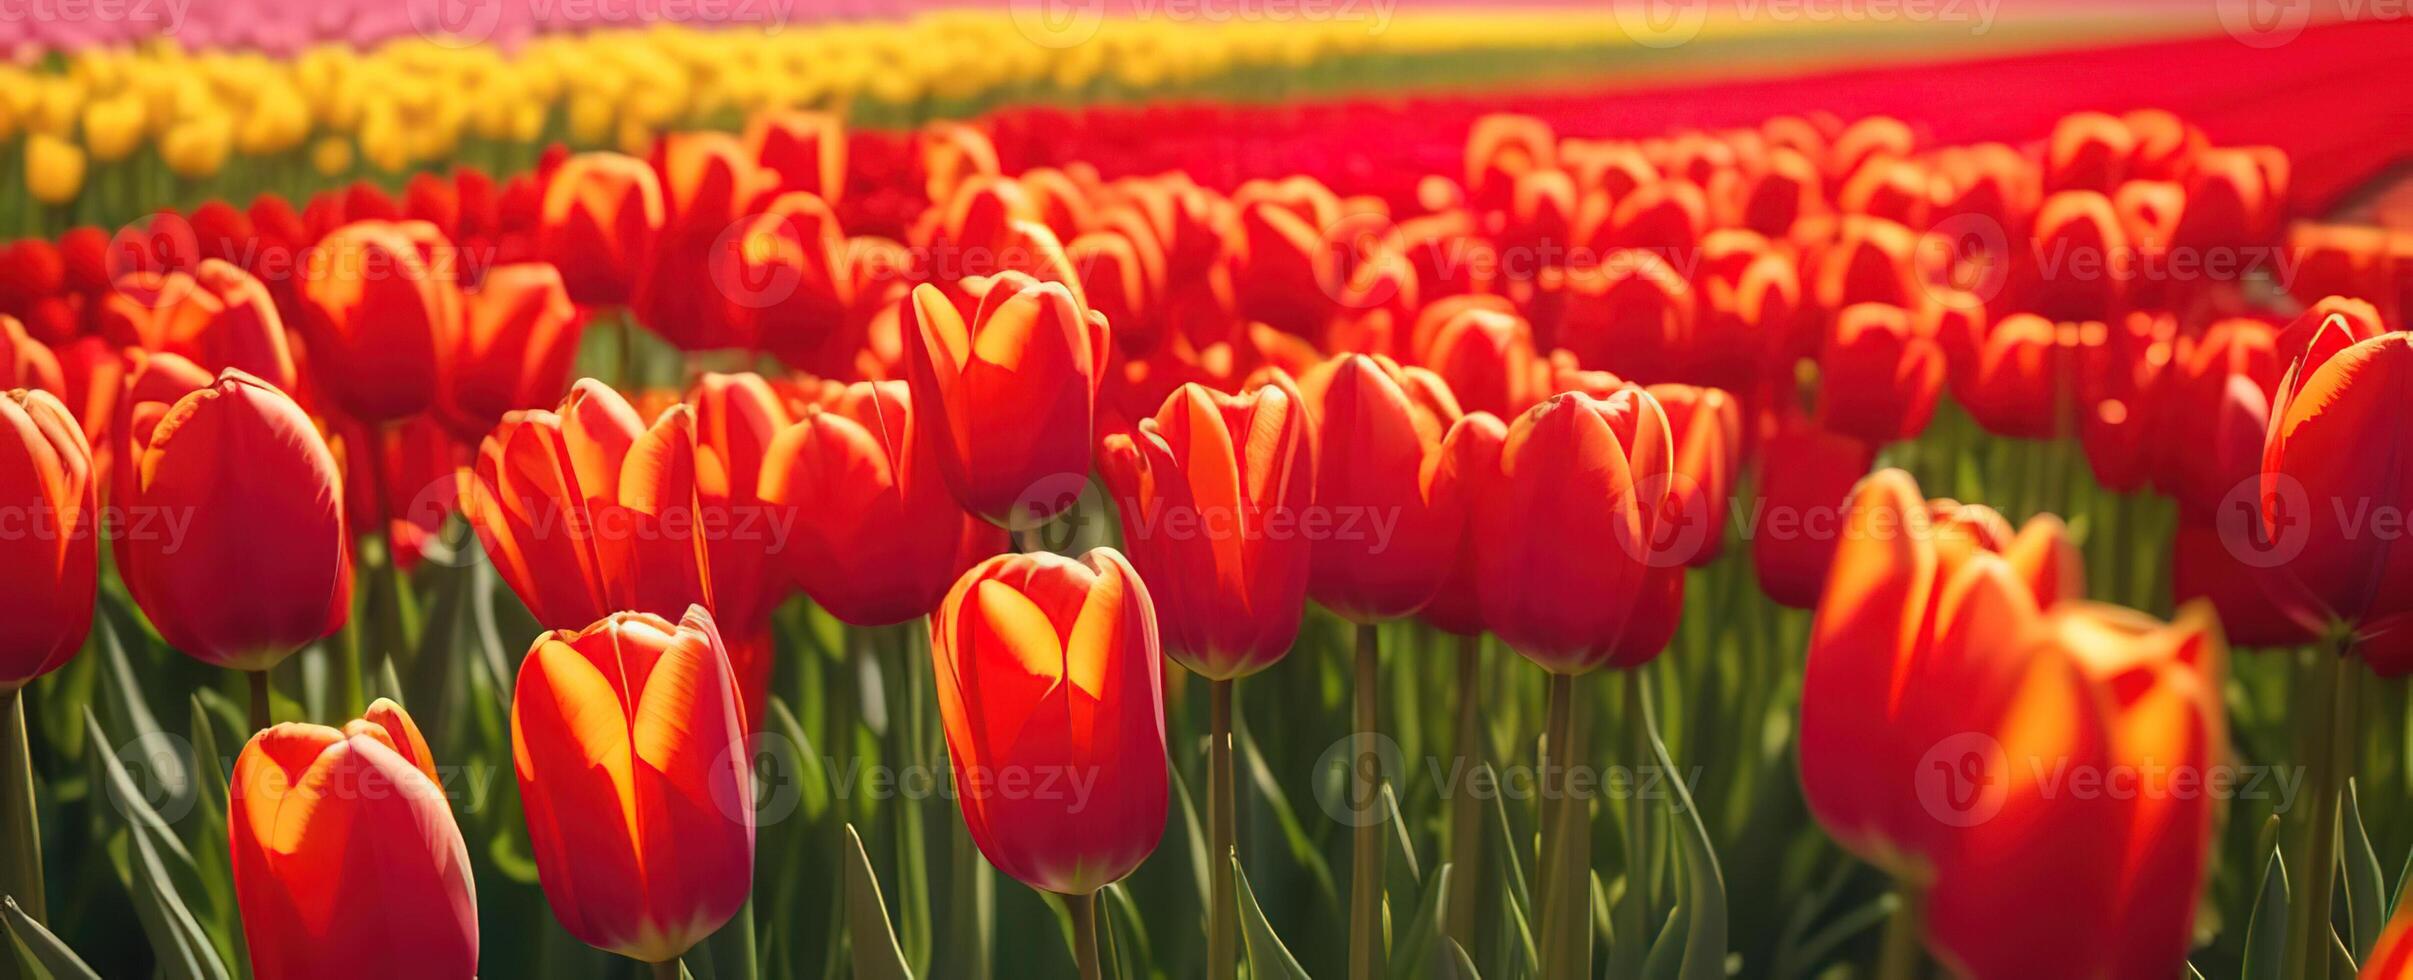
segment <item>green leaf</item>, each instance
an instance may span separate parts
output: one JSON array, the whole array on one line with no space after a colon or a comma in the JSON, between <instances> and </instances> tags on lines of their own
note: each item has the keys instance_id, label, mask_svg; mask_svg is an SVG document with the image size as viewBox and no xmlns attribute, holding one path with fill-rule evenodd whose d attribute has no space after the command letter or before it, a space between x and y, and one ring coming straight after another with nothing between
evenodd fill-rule
<instances>
[{"instance_id":1,"label":"green leaf","mask_svg":"<svg viewBox=\"0 0 2413 980\"><path fill-rule=\"evenodd\" d=\"M909 980L912 976L891 927L879 884L855 828L851 824L846 827L847 863L845 877L847 912L854 976L859 980Z\"/></svg>"},{"instance_id":2,"label":"green leaf","mask_svg":"<svg viewBox=\"0 0 2413 980\"><path fill-rule=\"evenodd\" d=\"M1390 852L1385 864L1385 894L1401 896L1421 895L1424 876L1417 858L1409 829L1392 786L1386 781L1380 788L1382 810L1386 831L1383 835Z\"/></svg>"},{"instance_id":3,"label":"green leaf","mask_svg":"<svg viewBox=\"0 0 2413 980\"><path fill-rule=\"evenodd\" d=\"M1280 940L1259 906L1243 869L1236 857L1229 858L1236 886L1243 937L1251 980L1309 980L1308 975Z\"/></svg>"},{"instance_id":4,"label":"green leaf","mask_svg":"<svg viewBox=\"0 0 2413 980\"><path fill-rule=\"evenodd\" d=\"M1483 980L1467 951L1453 939L1444 936L1441 940L1442 955L1434 980Z\"/></svg>"},{"instance_id":5,"label":"green leaf","mask_svg":"<svg viewBox=\"0 0 2413 980\"><path fill-rule=\"evenodd\" d=\"M1724 980L1727 951L1727 916L1726 895L1714 850L1690 790L1674 765L1651 719L1651 700L1646 696L1642 702L1654 757L1672 794L1673 821L1680 826L1684 858L1684 895L1678 906L1690 910L1681 977L1685 980Z\"/></svg>"},{"instance_id":6,"label":"green leaf","mask_svg":"<svg viewBox=\"0 0 2413 980\"><path fill-rule=\"evenodd\" d=\"M1642 976L1647 980L1677 980L1684 965L1689 939L1687 931L1688 907L1679 904L1673 910L1650 945L1644 960Z\"/></svg>"},{"instance_id":7,"label":"green leaf","mask_svg":"<svg viewBox=\"0 0 2413 980\"><path fill-rule=\"evenodd\" d=\"M2266 863L2261 885L2249 916L2241 973L2242 980L2279 980L2283 975L2290 896L2283 858L2277 848L2273 848Z\"/></svg>"},{"instance_id":8,"label":"green leaf","mask_svg":"<svg viewBox=\"0 0 2413 980\"><path fill-rule=\"evenodd\" d=\"M711 976L706 980L754 980L759 975L755 959L756 939L754 900L750 896L727 923L695 948L703 954L702 961ZM690 959L696 958L696 953L690 953Z\"/></svg>"},{"instance_id":9,"label":"green leaf","mask_svg":"<svg viewBox=\"0 0 2413 980\"><path fill-rule=\"evenodd\" d=\"M182 897L186 891L199 891L193 859L182 843L150 805L127 772L96 717L87 706L85 716L98 794L106 793L101 806L124 818L125 849L116 855L121 879L129 890L144 932L148 937L161 974L173 980L227 980L228 974L212 943Z\"/></svg>"},{"instance_id":10,"label":"green leaf","mask_svg":"<svg viewBox=\"0 0 2413 980\"><path fill-rule=\"evenodd\" d=\"M1343 908L1330 867L1316 841L1308 835L1258 747L1245 720L1235 716L1233 735L1239 763L1243 761L1256 791L1256 798L1273 813L1288 845L1292 859L1307 871L1313 880L1319 895L1329 907L1338 910Z\"/></svg>"},{"instance_id":11,"label":"green leaf","mask_svg":"<svg viewBox=\"0 0 2413 980\"><path fill-rule=\"evenodd\" d=\"M2349 949L2357 961L2369 954L2386 923L2383 873L2361 817L2356 781L2350 778L2347 783L2340 819L2346 829L2339 856L2344 868L2351 935Z\"/></svg>"},{"instance_id":12,"label":"green leaf","mask_svg":"<svg viewBox=\"0 0 2413 980\"><path fill-rule=\"evenodd\" d=\"M1144 980L1152 974L1153 955L1140 909L1121 882L1110 884L1100 892L1100 912L1104 919L1114 953L1117 975L1128 980Z\"/></svg>"},{"instance_id":13,"label":"green leaf","mask_svg":"<svg viewBox=\"0 0 2413 980\"><path fill-rule=\"evenodd\" d=\"M1452 865L1446 863L1439 866L1426 884L1419 899L1415 916L1398 932L1389 952L1387 973L1395 980L1417 980L1442 972L1447 963L1440 946L1440 925L1447 913L1447 897Z\"/></svg>"},{"instance_id":14,"label":"green leaf","mask_svg":"<svg viewBox=\"0 0 2413 980\"><path fill-rule=\"evenodd\" d=\"M1501 859L1486 864L1498 868L1505 884L1502 910L1512 942L1501 944L1504 952L1515 954L1503 968L1495 972L1500 976L1519 976L1534 969L1538 961L1531 924L1532 897L1521 867L1520 854L1524 851L1508 818L1502 793L1495 793L1487 815L1496 832L1493 836L1494 849ZM1499 785L1496 773L1487 762L1479 767L1486 781L1480 785Z\"/></svg>"},{"instance_id":15,"label":"green leaf","mask_svg":"<svg viewBox=\"0 0 2413 980\"><path fill-rule=\"evenodd\" d=\"M186 837L196 858L196 870L206 894L211 934L222 960L238 974L249 974L248 954L243 944L239 905L232 889L232 865L227 846L228 785L214 719L197 693L190 698L192 732L191 753L192 770L196 775L196 794Z\"/></svg>"},{"instance_id":16,"label":"green leaf","mask_svg":"<svg viewBox=\"0 0 2413 980\"><path fill-rule=\"evenodd\" d=\"M13 939L14 951L11 955L17 957L19 963L31 963L58 980L99 980L98 975L71 949L54 934L26 913L12 897L0 899L0 921L5 921L5 932Z\"/></svg>"}]
</instances>

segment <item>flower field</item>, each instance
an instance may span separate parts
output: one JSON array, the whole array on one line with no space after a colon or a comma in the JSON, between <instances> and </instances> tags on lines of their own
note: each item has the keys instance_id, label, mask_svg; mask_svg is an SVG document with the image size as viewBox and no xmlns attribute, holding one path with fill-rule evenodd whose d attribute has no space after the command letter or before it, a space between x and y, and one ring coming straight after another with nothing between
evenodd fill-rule
<instances>
[{"instance_id":1,"label":"flower field","mask_svg":"<svg viewBox=\"0 0 2413 980\"><path fill-rule=\"evenodd\" d=\"M458 977L1717 980L2413 977L2413 546L2413 333L2413 114L2393 77L2413 26L2383 13L2266 20L2130 5L1672 7L1205 1L803 11L779 4L242 3L152 11L47 6L0 18L0 470L0 978Z\"/></svg>"}]
</instances>

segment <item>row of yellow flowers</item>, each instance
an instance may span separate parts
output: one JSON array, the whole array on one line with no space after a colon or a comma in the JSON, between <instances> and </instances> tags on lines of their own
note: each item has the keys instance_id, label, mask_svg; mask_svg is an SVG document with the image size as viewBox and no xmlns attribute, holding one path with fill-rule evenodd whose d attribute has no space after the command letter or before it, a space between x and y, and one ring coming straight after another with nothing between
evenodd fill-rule
<instances>
[{"instance_id":1,"label":"row of yellow flowers","mask_svg":"<svg viewBox=\"0 0 2413 980\"><path fill-rule=\"evenodd\" d=\"M1438 55L1526 75L1569 66L1624 37L1606 14L1399 13L1371 3L1335 7L1319 18L1204 21L1171 13L1129 18L1042 17L1038 12L938 13L895 22L711 29L666 26L543 37L511 51L450 37L404 39L366 52L331 43L287 61L250 53L186 53L170 39L132 49L92 49L30 67L0 66L0 141L22 141L28 190L45 205L70 203L84 189L88 170L128 161L148 149L179 179L215 177L230 159L302 154L323 174L344 173L359 160L391 173L455 158L467 141L529 143L561 131L571 143L641 152L663 131L702 127L782 107L891 108L952 115L1007 102L1172 92L1243 96L1269 78L1316 86L1316 73L1380 71L1388 82L1442 83L1424 71Z\"/></svg>"}]
</instances>

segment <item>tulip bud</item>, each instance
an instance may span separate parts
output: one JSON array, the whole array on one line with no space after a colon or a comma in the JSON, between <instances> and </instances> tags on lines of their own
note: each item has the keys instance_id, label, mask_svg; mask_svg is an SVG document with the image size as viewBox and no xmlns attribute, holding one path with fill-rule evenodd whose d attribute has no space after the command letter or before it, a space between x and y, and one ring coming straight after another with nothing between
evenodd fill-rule
<instances>
[{"instance_id":1,"label":"tulip bud","mask_svg":"<svg viewBox=\"0 0 2413 980\"><path fill-rule=\"evenodd\" d=\"M931 620L932 656L957 794L971 837L993 866L1035 888L1066 895L1088 895L1130 873L1155 849L1164 827L1168 788L1157 624L1149 591L1120 553L1101 547L1076 560L1050 553L996 555L959 579ZM1040 784L1073 787L1060 793L1033 792Z\"/></svg>"},{"instance_id":2,"label":"tulip bud","mask_svg":"<svg viewBox=\"0 0 2413 980\"><path fill-rule=\"evenodd\" d=\"M1774 602L1794 608L1813 608L1824 588L1845 502L1874 459L1874 449L1857 439L1822 428L1803 418L1787 415L1762 435L1757 487L1760 495L1750 536L1756 576L1764 593Z\"/></svg>"},{"instance_id":3,"label":"tulip bud","mask_svg":"<svg viewBox=\"0 0 2413 980\"><path fill-rule=\"evenodd\" d=\"M2298 621L2366 628L2413 609L2413 548L2398 548L2413 484L2408 478L2413 455L2399 418L2408 398L2413 398L2413 334L2390 333L2353 343L2341 316L2324 323L2281 380L2263 446L2259 496L2264 534L2271 543L2300 543L2293 557L2273 568L2275 595Z\"/></svg>"},{"instance_id":4,"label":"tulip bud","mask_svg":"<svg viewBox=\"0 0 2413 980\"><path fill-rule=\"evenodd\" d=\"M939 476L934 446L920 438L911 413L915 410L903 382L857 382L822 404L806 407L800 420L777 433L765 452L759 479L761 495L794 537L781 556L787 571L814 602L842 621L856 626L886 626L929 615L964 570L1007 547L1002 530L962 511Z\"/></svg>"},{"instance_id":5,"label":"tulip bud","mask_svg":"<svg viewBox=\"0 0 2413 980\"><path fill-rule=\"evenodd\" d=\"M570 157L546 184L536 250L543 260L557 267L572 301L586 308L626 304L652 241L666 220L661 187L652 169L639 159L611 153L590 153Z\"/></svg>"},{"instance_id":6,"label":"tulip bud","mask_svg":"<svg viewBox=\"0 0 2413 980\"><path fill-rule=\"evenodd\" d=\"M751 774L738 697L718 629L702 607L690 607L677 625L648 613L618 612L581 630L558 630L537 639L519 671L511 708L513 759L541 884L558 921L576 938L592 946L652 964L672 960L721 927L745 901L751 888L756 835Z\"/></svg>"},{"instance_id":7,"label":"tulip bud","mask_svg":"<svg viewBox=\"0 0 2413 980\"><path fill-rule=\"evenodd\" d=\"M436 398L436 412L454 431L471 440L482 436L513 410L541 408L555 403L565 389L586 319L569 298L557 267L546 263L518 263L491 269L477 289L465 292L459 326L442 338L446 348L443 359L448 375Z\"/></svg>"},{"instance_id":8,"label":"tulip bud","mask_svg":"<svg viewBox=\"0 0 2413 980\"><path fill-rule=\"evenodd\" d=\"M1936 340L1918 329L1904 309L1877 303L1861 303L1840 311L1819 362L1820 374L1818 414L1821 425L1875 445L1914 437L1926 428L1941 392L1947 366Z\"/></svg>"},{"instance_id":9,"label":"tulip bud","mask_svg":"<svg viewBox=\"0 0 2413 980\"><path fill-rule=\"evenodd\" d=\"M1031 528L1044 523L1072 504L1089 473L1096 395L1111 353L1106 321L1080 305L1066 286L1006 272L989 280L969 318L932 285L917 286L901 307L917 434L934 445L944 482L965 509L1009 528Z\"/></svg>"},{"instance_id":10,"label":"tulip bud","mask_svg":"<svg viewBox=\"0 0 2413 980\"><path fill-rule=\"evenodd\" d=\"M331 451L308 416L284 393L250 375L229 369L211 385L183 395L164 411L135 409L124 437L131 454L121 462L113 506L122 509L127 528L116 540L119 568L129 592L170 646L207 663L247 671L266 670L303 646L342 627L351 605L351 564L340 477ZM228 569L240 569L243 588L228 589Z\"/></svg>"},{"instance_id":11,"label":"tulip bud","mask_svg":"<svg viewBox=\"0 0 2413 980\"><path fill-rule=\"evenodd\" d=\"M1299 527L1315 485L1308 421L1295 388L1284 377L1237 397L1186 383L1132 433L1108 435L1101 451L1101 468L1116 497L1132 562L1154 586L1169 656L1205 678L1227 681L1263 669L1287 653L1296 637L1305 599L1311 545Z\"/></svg>"},{"instance_id":12,"label":"tulip bud","mask_svg":"<svg viewBox=\"0 0 2413 980\"><path fill-rule=\"evenodd\" d=\"M1662 554L1659 523L1669 489L1673 450L1666 417L1657 401L1640 388L1626 387L1601 398L1573 392L1550 397L1509 424L1496 469L1477 492L1476 559L1485 619L1510 647L1552 672L1577 674L1603 666L1634 667L1657 652L1656 646L1632 659L1619 659L1632 615L1656 566L1680 568L1689 554Z\"/></svg>"},{"instance_id":13,"label":"tulip bud","mask_svg":"<svg viewBox=\"0 0 2413 980\"><path fill-rule=\"evenodd\" d=\"M440 339L453 334L461 303L450 255L432 255L422 247L437 233L425 223L358 222L338 228L313 250L301 287L304 325L313 372L324 376L319 388L347 412L366 422L392 421L427 409L434 399L442 364ZM450 244L436 242L433 247L448 250Z\"/></svg>"},{"instance_id":14,"label":"tulip bud","mask_svg":"<svg viewBox=\"0 0 2413 980\"><path fill-rule=\"evenodd\" d=\"M699 530L694 415L687 407L671 406L648 428L633 407L613 389L589 379L578 382L556 411L513 411L481 445L462 508L501 576L543 625L592 622L620 609L661 615L711 601L702 534Z\"/></svg>"},{"instance_id":15,"label":"tulip bud","mask_svg":"<svg viewBox=\"0 0 2413 980\"><path fill-rule=\"evenodd\" d=\"M1738 403L1722 389L1662 383L1646 389L1666 415L1673 446L1667 497L1657 522L1662 552L1690 567L1706 566L1723 552L1727 516L1742 464L1742 416Z\"/></svg>"},{"instance_id":16,"label":"tulip bud","mask_svg":"<svg viewBox=\"0 0 2413 980\"><path fill-rule=\"evenodd\" d=\"M468 854L426 742L408 713L390 700L380 699L342 729L289 722L255 733L236 760L228 801L228 823L235 889L254 974L260 980L298 980L335 975L386 978L475 976L479 941L475 887Z\"/></svg>"},{"instance_id":17,"label":"tulip bud","mask_svg":"<svg viewBox=\"0 0 2413 980\"><path fill-rule=\"evenodd\" d=\"M97 479L89 446L69 410L49 392L15 389L0 395L0 476L0 513L13 513L13 533L0 536L0 595L10 596L8 614L0 620L0 692L11 691L67 662L82 646L93 616L98 564Z\"/></svg>"},{"instance_id":18,"label":"tulip bud","mask_svg":"<svg viewBox=\"0 0 2413 980\"><path fill-rule=\"evenodd\" d=\"M1462 414L1444 382L1426 369L1400 366L1386 358L1343 354L1308 371L1299 383L1316 425L1315 535L1310 577L1310 595L1337 613L1359 623L1410 615L1427 603L1448 575L1465 517L1459 488L1439 466L1445 441Z\"/></svg>"}]
</instances>

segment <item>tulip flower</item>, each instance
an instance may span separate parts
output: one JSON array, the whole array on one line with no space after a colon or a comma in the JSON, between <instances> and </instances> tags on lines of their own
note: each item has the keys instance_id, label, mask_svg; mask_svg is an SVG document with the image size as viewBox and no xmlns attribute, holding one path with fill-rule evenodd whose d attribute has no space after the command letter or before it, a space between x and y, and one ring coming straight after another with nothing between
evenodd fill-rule
<instances>
[{"instance_id":1,"label":"tulip flower","mask_svg":"<svg viewBox=\"0 0 2413 980\"><path fill-rule=\"evenodd\" d=\"M570 157L546 184L536 248L542 259L558 268L571 301L587 308L627 304L653 239L666 221L662 189L652 168L643 161L614 153L591 153Z\"/></svg>"},{"instance_id":2,"label":"tulip flower","mask_svg":"<svg viewBox=\"0 0 2413 980\"><path fill-rule=\"evenodd\" d=\"M373 427L346 421L337 429L345 478L347 523L354 528L378 528L386 540L393 566L406 574L419 565L457 507L459 496L458 472L474 458L469 446L459 441L430 416L422 415L393 426Z\"/></svg>"},{"instance_id":3,"label":"tulip flower","mask_svg":"<svg viewBox=\"0 0 2413 980\"><path fill-rule=\"evenodd\" d=\"M743 905L751 888L756 836L752 781L738 694L715 621L702 607L690 607L677 624L649 613L619 611L580 630L558 630L537 638L521 667L512 699L512 755L541 885L562 927L589 945L648 963L670 963L718 929Z\"/></svg>"},{"instance_id":4,"label":"tulip flower","mask_svg":"<svg viewBox=\"0 0 2413 980\"><path fill-rule=\"evenodd\" d=\"M1745 535L1751 540L1754 567L1761 589L1772 601L1794 608L1815 608L1823 591L1841 527L1845 502L1874 459L1874 450L1860 440L1825 429L1798 415L1784 415L1767 425L1760 442L1758 499Z\"/></svg>"},{"instance_id":5,"label":"tulip flower","mask_svg":"<svg viewBox=\"0 0 2413 980\"><path fill-rule=\"evenodd\" d=\"M0 623L0 698L13 698L22 686L62 665L81 648L93 616L98 570L97 475L85 435L64 404L48 391L16 389L0 395L0 455L10 462L0 468L0 506L17 517L11 533L0 536L1 593L10 597L9 613Z\"/></svg>"},{"instance_id":6,"label":"tulip flower","mask_svg":"<svg viewBox=\"0 0 2413 980\"><path fill-rule=\"evenodd\" d=\"M1427 603L1448 574L1464 515L1454 496L1461 491L1438 468L1445 440L1462 414L1445 383L1426 369L1400 366L1386 358L1344 354L1310 370L1298 382L1317 424L1315 510L1327 529L1314 539L1309 594L1336 613L1361 624L1410 615Z\"/></svg>"},{"instance_id":7,"label":"tulip flower","mask_svg":"<svg viewBox=\"0 0 2413 980\"><path fill-rule=\"evenodd\" d=\"M1230 680L1263 669L1288 651L1295 637L1305 597L1310 542L1299 528L1315 485L1305 408L1286 378L1233 397L1191 383L1177 390L1153 417L1141 420L1134 433L1107 436L1100 463L1118 502L1132 561L1160 596L1157 612L1169 656L1209 680Z\"/></svg>"},{"instance_id":8,"label":"tulip flower","mask_svg":"<svg viewBox=\"0 0 2413 980\"><path fill-rule=\"evenodd\" d=\"M2282 601L2302 622L2380 628L2393 618L2413 614L2413 548L2396 548L2398 536L2382 524L2367 523L2374 514L2402 515L2410 503L2407 471L2413 457L2395 416L2413 389L2413 335L2395 332L2353 342L2342 316L2332 316L2320 327L2283 378L2271 409L2262 455L2260 501L2267 541L2300 541L2300 550L2278 568L2284 580Z\"/></svg>"},{"instance_id":9,"label":"tulip flower","mask_svg":"<svg viewBox=\"0 0 2413 980\"><path fill-rule=\"evenodd\" d=\"M1926 428L1944 384L1947 364L1935 339L1919 329L1905 309L1876 303L1864 303L1845 308L1838 313L1820 360L1818 419L1823 427L1878 445L1900 439L1913 438Z\"/></svg>"},{"instance_id":10,"label":"tulip flower","mask_svg":"<svg viewBox=\"0 0 2413 980\"><path fill-rule=\"evenodd\" d=\"M2136 278L2130 240L2112 203L2102 192L2069 189L2047 197L2039 207L2034 226L2033 312L2053 321L2109 320L2125 312L2129 283Z\"/></svg>"},{"instance_id":11,"label":"tulip flower","mask_svg":"<svg viewBox=\"0 0 2413 980\"><path fill-rule=\"evenodd\" d=\"M29 336L22 322L11 316L0 314L0 383L13 388L41 390L57 396L66 394L66 386L58 359L49 347Z\"/></svg>"},{"instance_id":12,"label":"tulip flower","mask_svg":"<svg viewBox=\"0 0 2413 980\"><path fill-rule=\"evenodd\" d=\"M231 263L206 258L192 272L132 273L118 280L113 291L100 301L101 330L118 346L179 354L211 370L241 369L289 392L299 392L300 380L288 343L286 323L268 288L256 277Z\"/></svg>"},{"instance_id":13,"label":"tulip flower","mask_svg":"<svg viewBox=\"0 0 2413 980\"><path fill-rule=\"evenodd\" d=\"M771 669L770 616L790 593L789 577L777 572L775 563L789 544L791 514L768 503L760 494L762 472L768 468L767 449L790 422L789 411L778 393L757 374L726 375L704 374L690 395L696 434L696 486L716 619L728 623L735 640L728 645L750 720L764 719Z\"/></svg>"},{"instance_id":14,"label":"tulip flower","mask_svg":"<svg viewBox=\"0 0 2413 980\"><path fill-rule=\"evenodd\" d=\"M446 375L435 399L436 414L465 439L480 438L513 410L541 408L555 403L564 392L585 320L568 295L558 268L548 263L518 263L492 268L476 289L464 292L459 326L442 337Z\"/></svg>"},{"instance_id":15,"label":"tulip flower","mask_svg":"<svg viewBox=\"0 0 2413 980\"><path fill-rule=\"evenodd\" d=\"M390 700L378 699L362 717L339 728L289 722L255 733L237 758L227 802L234 885L254 975L262 980L292 980L339 975L387 978L475 976L479 942L476 889L467 851L425 740L409 715Z\"/></svg>"},{"instance_id":16,"label":"tulip flower","mask_svg":"<svg viewBox=\"0 0 2413 980\"><path fill-rule=\"evenodd\" d=\"M2228 738L2220 691L2225 674L2226 649L2207 609L2192 606L2169 624L2117 607L2068 602L2021 630L1969 613L1956 630L1962 664L1939 664L1915 697L1948 717L1919 732L1915 745L1954 768L1948 778L1922 774L1919 795L1941 839L1928 853L1933 877L1922 908L1930 948L1957 972L1975 978L2061 976L2147 977L2181 970L2194 939L2194 920L2220 800L2200 789L2227 761ZM2055 772L2135 779L2132 791L2079 792L2053 782Z\"/></svg>"},{"instance_id":17,"label":"tulip flower","mask_svg":"<svg viewBox=\"0 0 2413 980\"><path fill-rule=\"evenodd\" d=\"M917 435L934 446L942 480L965 510L1020 531L1046 523L1075 500L1089 473L1096 394L1111 354L1107 322L1082 306L1064 285L1011 272L966 284L981 291L969 316L932 285L917 286L901 308Z\"/></svg>"},{"instance_id":18,"label":"tulip flower","mask_svg":"<svg viewBox=\"0 0 2413 980\"><path fill-rule=\"evenodd\" d=\"M433 404L443 366L442 339L452 334L462 307L449 244L433 241L434 227L421 223L358 222L335 230L313 250L301 286L304 327L313 372L322 376L319 388L348 413L366 422L383 423L418 413Z\"/></svg>"},{"instance_id":19,"label":"tulip flower","mask_svg":"<svg viewBox=\"0 0 2413 980\"><path fill-rule=\"evenodd\" d=\"M1476 510L1477 566L1485 619L1510 647L1554 673L1577 674L1603 666L1632 667L1640 662L1613 659L1650 569L1661 564L1680 568L1691 552L1661 554L1660 527L1674 455L1668 420L1657 399L1642 389L1629 387L1600 398L1569 392L1549 398L1509 424L1496 472L1489 477ZM1583 582L1581 598L1565 590Z\"/></svg>"},{"instance_id":20,"label":"tulip flower","mask_svg":"<svg viewBox=\"0 0 2413 980\"><path fill-rule=\"evenodd\" d=\"M1722 553L1728 513L1742 463L1742 414L1736 401L1723 390L1663 383L1645 389L1666 415L1673 446L1666 501L1656 523L1661 551L1691 567L1706 566Z\"/></svg>"},{"instance_id":21,"label":"tulip flower","mask_svg":"<svg viewBox=\"0 0 2413 980\"><path fill-rule=\"evenodd\" d=\"M912 418L913 404L902 381L856 383L822 404L806 406L797 421L776 433L763 454L759 479L761 498L793 537L780 556L785 570L817 605L845 623L864 627L893 625L930 614L970 564L1006 548L1004 531L961 510L939 476L935 447L921 439Z\"/></svg>"},{"instance_id":22,"label":"tulip flower","mask_svg":"<svg viewBox=\"0 0 2413 980\"><path fill-rule=\"evenodd\" d=\"M958 800L972 839L993 866L1032 887L1065 896L1086 943L1079 956L1085 977L1098 977L1093 921L1096 891L1130 873L1154 850L1163 831L1169 788L1157 626L1149 590L1119 552L1102 547L1075 559L1049 553L997 555L970 570L953 588L931 620L933 666Z\"/></svg>"},{"instance_id":23,"label":"tulip flower","mask_svg":"<svg viewBox=\"0 0 2413 980\"><path fill-rule=\"evenodd\" d=\"M313 422L288 395L250 375L228 369L211 384L180 396L168 409L121 404L121 418L131 419L121 436L129 454L120 463L112 503L127 525L115 539L119 569L129 592L170 646L207 664L262 673L302 646L340 629L351 607L352 572L341 482L334 457ZM228 589L228 569L241 569L242 589Z\"/></svg>"},{"instance_id":24,"label":"tulip flower","mask_svg":"<svg viewBox=\"0 0 2413 980\"><path fill-rule=\"evenodd\" d=\"M652 163L662 189L665 218L635 278L629 304L641 323L683 351L749 346L755 338L753 316L732 291L715 283L736 259L734 229L776 185L778 176L756 164L736 138L726 133L702 132L670 134L658 144Z\"/></svg>"},{"instance_id":25,"label":"tulip flower","mask_svg":"<svg viewBox=\"0 0 2413 980\"><path fill-rule=\"evenodd\" d=\"M624 609L664 616L711 600L703 535L698 531L698 472L694 412L674 404L648 426L620 393L591 379L578 381L556 410L514 411L482 443L463 498L463 510L503 579L543 625L589 623Z\"/></svg>"},{"instance_id":26,"label":"tulip flower","mask_svg":"<svg viewBox=\"0 0 2413 980\"><path fill-rule=\"evenodd\" d=\"M745 132L746 146L757 161L780 176L780 192L803 192L834 201L847 191L847 160L848 138L842 119L834 114L785 110L757 114Z\"/></svg>"},{"instance_id":27,"label":"tulip flower","mask_svg":"<svg viewBox=\"0 0 2413 980\"><path fill-rule=\"evenodd\" d=\"M714 285L730 292L754 316L762 346L789 365L811 367L816 353L843 331L845 317L855 298L849 246L834 212L818 196L799 192L779 195L745 224L726 275L717 270Z\"/></svg>"}]
</instances>

